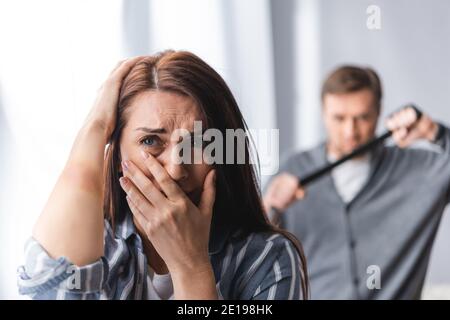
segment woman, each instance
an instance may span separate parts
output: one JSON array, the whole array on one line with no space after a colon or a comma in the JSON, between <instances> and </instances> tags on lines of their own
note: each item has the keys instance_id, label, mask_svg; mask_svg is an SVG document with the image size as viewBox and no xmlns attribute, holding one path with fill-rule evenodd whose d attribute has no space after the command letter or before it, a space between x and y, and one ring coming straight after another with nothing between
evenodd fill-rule
<instances>
[{"instance_id":1,"label":"woman","mask_svg":"<svg viewBox=\"0 0 450 320\"><path fill-rule=\"evenodd\" d=\"M19 291L36 299L289 299L307 298L307 283L306 262L300 246L293 236L269 224L263 210L254 169L251 163L237 164L179 163L172 157L181 140L172 138L177 130L193 133L194 121L201 121L204 127L217 129L225 136L225 129L247 129L237 104L223 79L201 59L188 52L167 51L157 55L128 59L118 65L103 85L93 108L77 137L67 163L35 227L26 247L26 262L19 272ZM250 155L247 140L244 150L246 160Z\"/></svg>"}]
</instances>

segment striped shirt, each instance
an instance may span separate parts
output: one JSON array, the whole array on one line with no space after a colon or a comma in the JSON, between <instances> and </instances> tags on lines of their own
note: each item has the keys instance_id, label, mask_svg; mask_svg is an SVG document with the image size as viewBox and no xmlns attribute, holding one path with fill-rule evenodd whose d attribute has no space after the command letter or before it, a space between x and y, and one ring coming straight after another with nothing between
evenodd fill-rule
<instances>
[{"instance_id":1,"label":"striped shirt","mask_svg":"<svg viewBox=\"0 0 450 320\"><path fill-rule=\"evenodd\" d=\"M146 256L143 250L142 241L133 223L131 215L127 215L126 219L113 230L107 220L105 220L104 238L105 244L104 256L92 264L80 267L73 264L64 256L53 260L35 239L31 238L27 241L25 248L25 264L18 269L18 285L20 294L27 295L34 299L161 299L153 285ZM300 265L299 257L292 243L281 234L253 233L245 237L240 237L238 233L222 230L218 232L211 232L209 251L210 260L215 276L217 292L220 299L265 300L277 299L281 300L301 298Z\"/></svg>"}]
</instances>

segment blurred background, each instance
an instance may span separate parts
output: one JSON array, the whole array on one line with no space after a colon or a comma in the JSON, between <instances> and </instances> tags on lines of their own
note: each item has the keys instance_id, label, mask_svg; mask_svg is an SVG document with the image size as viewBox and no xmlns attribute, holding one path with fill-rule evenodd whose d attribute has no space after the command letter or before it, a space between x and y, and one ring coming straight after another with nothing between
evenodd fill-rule
<instances>
[{"instance_id":1,"label":"blurred background","mask_svg":"<svg viewBox=\"0 0 450 320\"><path fill-rule=\"evenodd\" d=\"M98 88L116 62L128 56L150 54L166 49L184 49L194 52L214 67L229 84L251 129L280 128L280 153L313 146L325 137L320 117L320 86L325 75L338 65L345 63L369 65L379 72L384 85L383 117L408 102L414 102L435 119L450 125L450 62L450 2L446 0L277 0L64 0L0 0L0 299L21 299L16 290L16 267L22 263L23 246L65 162L75 136L94 100ZM450 298L450 216L446 212L434 246L423 298ZM367 24L373 13L373 4L379 15L379 24ZM279 154L264 154L261 161L273 161ZM263 185L268 177L262 177Z\"/></svg>"}]
</instances>

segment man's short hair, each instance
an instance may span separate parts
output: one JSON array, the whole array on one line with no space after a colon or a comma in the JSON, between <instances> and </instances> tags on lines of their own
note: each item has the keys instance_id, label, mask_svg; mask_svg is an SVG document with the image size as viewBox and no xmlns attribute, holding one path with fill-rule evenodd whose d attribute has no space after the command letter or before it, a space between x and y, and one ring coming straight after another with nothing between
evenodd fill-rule
<instances>
[{"instance_id":1,"label":"man's short hair","mask_svg":"<svg viewBox=\"0 0 450 320\"><path fill-rule=\"evenodd\" d=\"M375 106L380 112L382 96L382 88L380 78L374 70L370 68L362 68L354 66L346 65L336 69L328 75L323 84L321 94L322 102L326 94L337 94L350 93L366 89L370 90L373 93Z\"/></svg>"}]
</instances>

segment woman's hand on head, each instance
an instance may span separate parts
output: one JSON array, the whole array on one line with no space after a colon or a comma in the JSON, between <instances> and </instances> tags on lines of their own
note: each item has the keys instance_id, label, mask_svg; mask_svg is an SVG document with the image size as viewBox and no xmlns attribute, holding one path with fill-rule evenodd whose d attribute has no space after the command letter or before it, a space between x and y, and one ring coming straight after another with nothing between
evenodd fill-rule
<instances>
[{"instance_id":1,"label":"woman's hand on head","mask_svg":"<svg viewBox=\"0 0 450 320\"><path fill-rule=\"evenodd\" d=\"M120 88L124 78L139 59L138 57L123 61L113 70L101 89L93 107L83 126L78 133L66 164L33 230L33 237L44 247L51 257L57 258L63 255L79 266L91 264L104 255L104 211L105 179L104 173L105 167L105 145L114 129Z\"/></svg>"},{"instance_id":2,"label":"woman's hand on head","mask_svg":"<svg viewBox=\"0 0 450 320\"><path fill-rule=\"evenodd\" d=\"M210 268L208 249L210 228L215 197L215 170L211 170L207 175L203 184L203 188L199 205L195 205L161 165L152 155L143 152L146 166L162 190L162 193L153 182L131 161L124 161L123 166L124 175L120 182L127 195L127 201L136 221L144 231L154 247L166 264L171 274L182 273L201 272L203 268Z\"/></svg>"},{"instance_id":3,"label":"woman's hand on head","mask_svg":"<svg viewBox=\"0 0 450 320\"><path fill-rule=\"evenodd\" d=\"M142 59L142 56L137 56L132 58L126 59L119 62L111 72L106 80L99 89L98 92L97 97L87 119L87 123L97 125L103 128L108 139L111 135L115 127L120 90L123 80L139 60Z\"/></svg>"}]
</instances>

